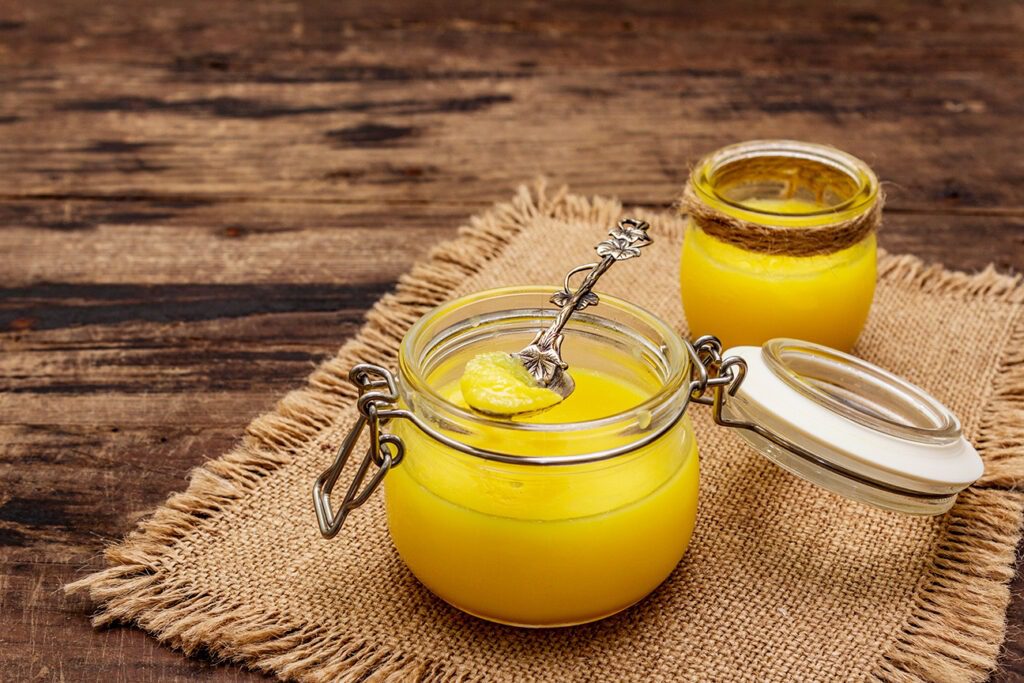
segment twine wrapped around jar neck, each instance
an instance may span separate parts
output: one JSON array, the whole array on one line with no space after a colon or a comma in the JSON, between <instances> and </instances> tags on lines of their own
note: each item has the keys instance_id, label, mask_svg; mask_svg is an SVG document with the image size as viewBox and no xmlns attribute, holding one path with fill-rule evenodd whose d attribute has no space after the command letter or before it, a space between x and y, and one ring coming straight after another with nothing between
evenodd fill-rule
<instances>
[{"instance_id":1,"label":"twine wrapped around jar neck","mask_svg":"<svg viewBox=\"0 0 1024 683\"><path fill-rule=\"evenodd\" d=\"M691 183L686 184L680 202L680 208L683 213L688 214L696 226L712 237L750 251L776 255L805 256L832 253L857 244L881 227L881 215L885 197L880 187L874 205L865 212L850 219L824 225L803 227L776 226L745 220L728 214L709 205L697 195Z\"/></svg>"}]
</instances>

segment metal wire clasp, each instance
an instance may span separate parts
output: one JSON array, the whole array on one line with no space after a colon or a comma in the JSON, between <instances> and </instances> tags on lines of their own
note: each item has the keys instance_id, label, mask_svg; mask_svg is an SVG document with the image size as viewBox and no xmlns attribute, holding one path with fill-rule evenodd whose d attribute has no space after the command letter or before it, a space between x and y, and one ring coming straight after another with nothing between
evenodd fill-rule
<instances>
[{"instance_id":1,"label":"metal wire clasp","mask_svg":"<svg viewBox=\"0 0 1024 683\"><path fill-rule=\"evenodd\" d=\"M395 412L385 409L398 401L398 393L394 375L385 368L370 364L358 364L349 371L349 379L359 390L357 408L360 416L340 447L333 464L318 477L313 486L313 497L318 524L322 535L329 539L338 533L349 513L364 503L378 487L389 470L400 463L404 455L404 445L400 437L381 431ZM369 430L369 442L364 456L350 483L337 514L333 513L329 497L345 465L367 426ZM372 463L378 468L367 483L363 485Z\"/></svg>"},{"instance_id":2,"label":"metal wire clasp","mask_svg":"<svg viewBox=\"0 0 1024 683\"><path fill-rule=\"evenodd\" d=\"M705 335L686 345L691 357L691 373L690 400L698 404L714 406L714 418L717 423L722 424L721 407L725 399L725 395L734 396L745 378L747 369L746 362L738 356L722 358L722 345L718 338L711 335Z\"/></svg>"}]
</instances>

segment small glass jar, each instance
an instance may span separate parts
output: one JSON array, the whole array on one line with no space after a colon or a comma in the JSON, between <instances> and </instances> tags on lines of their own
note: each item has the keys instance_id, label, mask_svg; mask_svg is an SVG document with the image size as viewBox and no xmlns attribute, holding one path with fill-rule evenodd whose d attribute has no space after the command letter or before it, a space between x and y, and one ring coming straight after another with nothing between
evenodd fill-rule
<instances>
[{"instance_id":1,"label":"small glass jar","mask_svg":"<svg viewBox=\"0 0 1024 683\"><path fill-rule=\"evenodd\" d=\"M774 337L792 337L847 351L854 345L866 321L876 284L876 236L882 200L876 176L865 163L833 147L779 139L747 142L722 148L700 161L694 168L682 203L690 216L681 255L681 291L684 311L691 330L713 330L727 347L740 344L759 345Z\"/></svg>"}]
</instances>

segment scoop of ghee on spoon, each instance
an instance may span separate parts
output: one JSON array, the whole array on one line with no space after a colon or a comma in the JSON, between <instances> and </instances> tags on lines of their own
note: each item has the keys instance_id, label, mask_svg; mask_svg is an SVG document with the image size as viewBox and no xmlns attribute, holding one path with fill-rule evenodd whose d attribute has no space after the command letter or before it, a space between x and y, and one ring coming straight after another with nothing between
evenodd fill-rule
<instances>
[{"instance_id":1,"label":"scoop of ghee on spoon","mask_svg":"<svg viewBox=\"0 0 1024 683\"><path fill-rule=\"evenodd\" d=\"M475 410L494 415L511 415L542 410L553 406L564 400L561 395L539 383L519 360L510 354L501 351L476 355L466 364L464 373L460 380L460 387L464 401Z\"/></svg>"},{"instance_id":2,"label":"scoop of ghee on spoon","mask_svg":"<svg viewBox=\"0 0 1024 683\"><path fill-rule=\"evenodd\" d=\"M576 267L566 274L562 289L554 294L549 301L561 308L551 325L538 333L531 343L517 353L494 352L477 355L467 363L460 385L464 400L473 410L495 416L507 417L544 410L559 403L571 394L576 386L561 355L561 346L564 340L563 330L573 313L599 303L599 296L591 291L597 280L616 262L640 256L640 249L653 241L647 234L649 226L646 222L634 219L625 219L609 232L610 239L600 242L595 249L602 261ZM582 272L589 272L575 292L570 287L571 276Z\"/></svg>"}]
</instances>

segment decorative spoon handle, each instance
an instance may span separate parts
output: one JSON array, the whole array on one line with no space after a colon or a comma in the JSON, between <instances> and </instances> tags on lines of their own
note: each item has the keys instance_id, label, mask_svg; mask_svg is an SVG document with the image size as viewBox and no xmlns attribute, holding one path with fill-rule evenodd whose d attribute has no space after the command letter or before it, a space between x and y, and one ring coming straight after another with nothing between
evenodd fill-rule
<instances>
[{"instance_id":1,"label":"decorative spoon handle","mask_svg":"<svg viewBox=\"0 0 1024 683\"><path fill-rule=\"evenodd\" d=\"M539 383L562 393L559 389L566 389L571 392L571 383L566 388L565 383L571 381L565 373L568 366L561 358L560 349L563 338L562 331L573 313L599 303L599 296L591 290L598 280L615 262L641 256L640 249L652 243L652 239L646 234L650 224L643 221L628 218L622 220L609 233L610 239L603 241L596 246L596 253L603 258L600 262L578 266L567 273L563 282L563 289L553 295L550 301L561 309L552 324L545 330L540 331L531 343L517 354L526 368ZM574 291L569 287L572 275L589 270L581 285Z\"/></svg>"}]
</instances>

